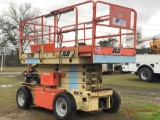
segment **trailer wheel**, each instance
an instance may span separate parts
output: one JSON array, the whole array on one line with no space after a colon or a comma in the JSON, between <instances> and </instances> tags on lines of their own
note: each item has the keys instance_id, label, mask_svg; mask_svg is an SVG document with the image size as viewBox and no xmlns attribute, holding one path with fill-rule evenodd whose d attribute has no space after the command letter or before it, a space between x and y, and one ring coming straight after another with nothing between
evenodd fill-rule
<instances>
[{"instance_id":1,"label":"trailer wheel","mask_svg":"<svg viewBox=\"0 0 160 120\"><path fill-rule=\"evenodd\" d=\"M17 106L21 109L26 109L30 108L30 107L32 103L32 95L30 90L27 86L23 86L19 88L17 92L16 97Z\"/></svg>"},{"instance_id":2,"label":"trailer wheel","mask_svg":"<svg viewBox=\"0 0 160 120\"><path fill-rule=\"evenodd\" d=\"M53 104L53 111L55 115L58 120L73 120L71 119L75 116L76 110L76 103L74 98L70 93L66 92L60 92L62 93L58 93L54 99Z\"/></svg>"},{"instance_id":3,"label":"trailer wheel","mask_svg":"<svg viewBox=\"0 0 160 120\"><path fill-rule=\"evenodd\" d=\"M152 70L147 67L143 67L139 70L138 75L140 80L145 82L149 82L154 81L155 77L153 72L151 71Z\"/></svg>"},{"instance_id":4,"label":"trailer wheel","mask_svg":"<svg viewBox=\"0 0 160 120\"><path fill-rule=\"evenodd\" d=\"M120 95L117 91L113 90L113 94L110 99L110 108L108 109L101 109L105 112L112 113L116 113L119 109L121 105L121 99Z\"/></svg>"}]
</instances>

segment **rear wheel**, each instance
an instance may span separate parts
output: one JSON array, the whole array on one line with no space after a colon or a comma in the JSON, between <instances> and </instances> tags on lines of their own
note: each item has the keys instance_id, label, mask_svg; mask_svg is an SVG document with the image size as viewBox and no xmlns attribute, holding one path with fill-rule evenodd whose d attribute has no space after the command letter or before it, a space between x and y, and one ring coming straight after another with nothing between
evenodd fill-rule
<instances>
[{"instance_id":1,"label":"rear wheel","mask_svg":"<svg viewBox=\"0 0 160 120\"><path fill-rule=\"evenodd\" d=\"M110 99L110 108L108 109L101 109L105 112L112 113L116 113L119 109L121 105L121 100L120 95L117 91L113 90L113 94Z\"/></svg>"},{"instance_id":2,"label":"rear wheel","mask_svg":"<svg viewBox=\"0 0 160 120\"><path fill-rule=\"evenodd\" d=\"M139 70L138 75L140 80L146 82L151 82L155 80L155 76L153 72L151 71L152 70L147 67L143 67Z\"/></svg>"},{"instance_id":3,"label":"rear wheel","mask_svg":"<svg viewBox=\"0 0 160 120\"><path fill-rule=\"evenodd\" d=\"M30 89L26 86L23 86L19 88L17 92L16 97L17 106L22 109L27 109L31 106L32 102L32 97Z\"/></svg>"},{"instance_id":4,"label":"rear wheel","mask_svg":"<svg viewBox=\"0 0 160 120\"><path fill-rule=\"evenodd\" d=\"M76 110L76 103L74 98L70 93L66 92L60 92L62 93L57 94L55 98L54 97L53 107L53 111L55 115L58 120L72 120L75 114Z\"/></svg>"}]
</instances>

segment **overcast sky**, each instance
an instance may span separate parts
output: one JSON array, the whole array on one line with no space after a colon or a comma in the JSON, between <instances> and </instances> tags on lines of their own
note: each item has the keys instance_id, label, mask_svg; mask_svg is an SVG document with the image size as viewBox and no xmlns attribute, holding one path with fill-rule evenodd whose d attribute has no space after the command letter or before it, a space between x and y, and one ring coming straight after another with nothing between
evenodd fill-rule
<instances>
[{"instance_id":1,"label":"overcast sky","mask_svg":"<svg viewBox=\"0 0 160 120\"><path fill-rule=\"evenodd\" d=\"M138 18L137 19L138 23L137 25L142 27L143 37L151 36L155 35L160 34L160 22L159 24L160 18L160 0L103 0L103 1L112 3L128 7L132 8L136 10L138 14ZM22 3L23 3L27 2L32 4L32 7L37 8L44 14L48 13L53 10L63 7L81 2L85 1L87 0L0 0L0 6L1 4L0 11L2 11L6 9L8 5L7 3L10 3L11 1L19 5Z\"/></svg>"}]
</instances>

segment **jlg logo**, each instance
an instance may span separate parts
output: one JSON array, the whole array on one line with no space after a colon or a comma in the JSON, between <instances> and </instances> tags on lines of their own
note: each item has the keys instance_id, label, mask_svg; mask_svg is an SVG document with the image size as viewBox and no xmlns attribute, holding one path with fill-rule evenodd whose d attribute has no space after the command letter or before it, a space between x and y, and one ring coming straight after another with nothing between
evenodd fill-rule
<instances>
[{"instance_id":1,"label":"jlg logo","mask_svg":"<svg viewBox=\"0 0 160 120\"><path fill-rule=\"evenodd\" d=\"M62 54L62 56L69 56L70 55L70 51L64 51Z\"/></svg>"},{"instance_id":2,"label":"jlg logo","mask_svg":"<svg viewBox=\"0 0 160 120\"><path fill-rule=\"evenodd\" d=\"M112 53L120 53L121 52L121 48L113 48Z\"/></svg>"}]
</instances>

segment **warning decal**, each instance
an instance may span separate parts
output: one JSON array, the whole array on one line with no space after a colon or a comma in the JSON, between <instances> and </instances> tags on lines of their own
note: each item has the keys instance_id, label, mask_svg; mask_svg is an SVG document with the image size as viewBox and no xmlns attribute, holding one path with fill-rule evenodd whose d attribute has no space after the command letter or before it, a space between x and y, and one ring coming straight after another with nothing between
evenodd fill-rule
<instances>
[{"instance_id":1,"label":"warning decal","mask_svg":"<svg viewBox=\"0 0 160 120\"><path fill-rule=\"evenodd\" d=\"M122 7L118 6L110 6L110 14L109 25L112 27L117 27L118 26L122 28L129 29L131 28L131 14L132 10Z\"/></svg>"},{"instance_id":2,"label":"warning decal","mask_svg":"<svg viewBox=\"0 0 160 120\"><path fill-rule=\"evenodd\" d=\"M124 20L117 18L113 18L113 23L112 24L114 25L126 27L126 20Z\"/></svg>"}]
</instances>

